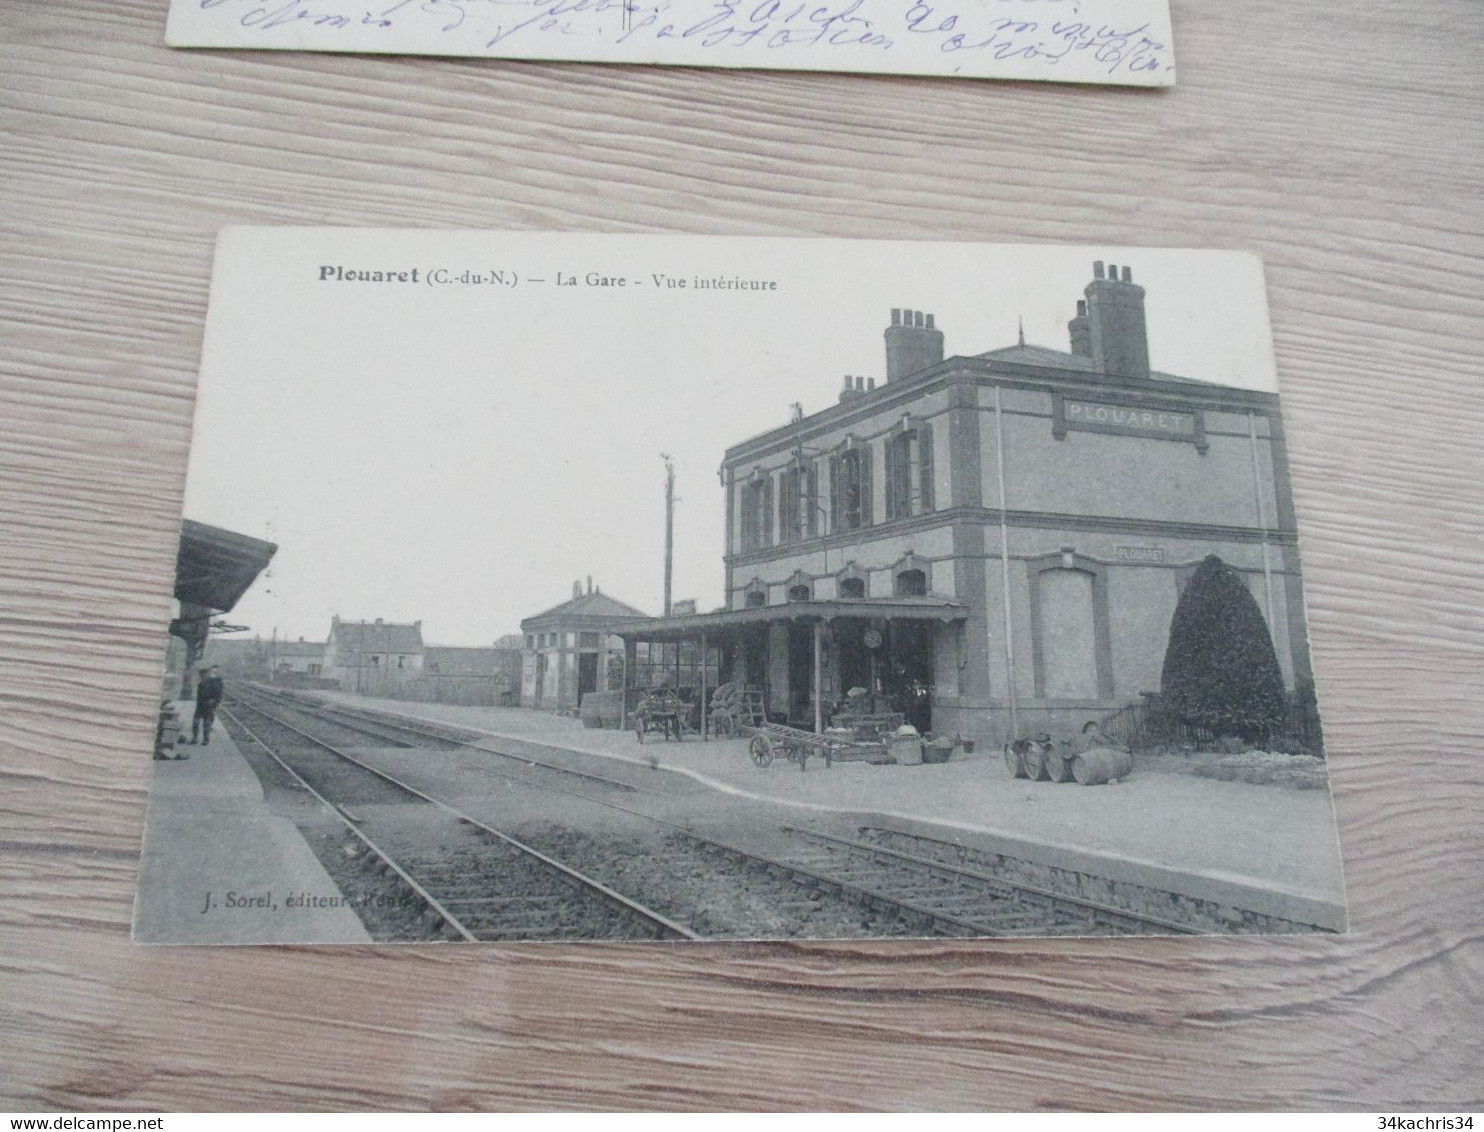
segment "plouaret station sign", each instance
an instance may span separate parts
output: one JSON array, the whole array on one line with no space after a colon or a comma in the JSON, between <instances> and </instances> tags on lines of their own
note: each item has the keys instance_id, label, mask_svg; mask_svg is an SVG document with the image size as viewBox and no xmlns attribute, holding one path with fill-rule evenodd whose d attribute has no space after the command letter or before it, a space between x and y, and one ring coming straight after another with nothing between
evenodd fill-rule
<instances>
[{"instance_id":1,"label":"plouaret station sign","mask_svg":"<svg viewBox=\"0 0 1484 1132\"><path fill-rule=\"evenodd\" d=\"M1199 410L1181 410L1163 407L1066 397L1058 394L1054 398L1053 436L1063 439L1069 429L1168 439L1193 443L1201 453L1207 449L1203 416Z\"/></svg>"}]
</instances>

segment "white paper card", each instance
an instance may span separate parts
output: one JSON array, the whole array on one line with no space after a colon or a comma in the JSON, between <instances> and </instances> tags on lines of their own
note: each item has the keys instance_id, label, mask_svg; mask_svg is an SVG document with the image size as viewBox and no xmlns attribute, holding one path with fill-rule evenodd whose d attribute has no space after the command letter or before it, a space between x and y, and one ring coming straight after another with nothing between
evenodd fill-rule
<instances>
[{"instance_id":1,"label":"white paper card","mask_svg":"<svg viewBox=\"0 0 1484 1132\"><path fill-rule=\"evenodd\" d=\"M1345 928L1344 891L1304 614L1297 517L1260 262L1234 251L556 233L232 228L221 235L211 291L169 631L135 931L140 941L213 944L670 939L706 940L1335 932Z\"/></svg>"},{"instance_id":2,"label":"white paper card","mask_svg":"<svg viewBox=\"0 0 1484 1132\"><path fill-rule=\"evenodd\" d=\"M369 0L172 0L166 38L171 46L391 53L788 70L909 74L1147 86L1173 85L1175 72L1168 0Z\"/></svg>"}]
</instances>

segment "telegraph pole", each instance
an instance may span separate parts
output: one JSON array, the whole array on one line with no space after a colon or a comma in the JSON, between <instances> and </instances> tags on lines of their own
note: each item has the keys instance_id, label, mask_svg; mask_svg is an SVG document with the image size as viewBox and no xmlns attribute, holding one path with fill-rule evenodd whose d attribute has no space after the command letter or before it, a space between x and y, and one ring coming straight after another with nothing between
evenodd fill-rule
<instances>
[{"instance_id":1,"label":"telegraph pole","mask_svg":"<svg viewBox=\"0 0 1484 1132\"><path fill-rule=\"evenodd\" d=\"M664 570L664 593L663 612L665 617L670 617L672 610L673 533L675 496L674 492L675 482L674 464L671 455L662 453L666 468L666 512Z\"/></svg>"}]
</instances>

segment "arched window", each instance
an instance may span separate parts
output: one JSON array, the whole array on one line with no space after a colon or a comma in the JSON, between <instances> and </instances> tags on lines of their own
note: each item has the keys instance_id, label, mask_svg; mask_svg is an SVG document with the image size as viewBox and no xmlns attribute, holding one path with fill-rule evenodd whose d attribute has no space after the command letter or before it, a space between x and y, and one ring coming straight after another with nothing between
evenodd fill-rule
<instances>
[{"instance_id":1,"label":"arched window","mask_svg":"<svg viewBox=\"0 0 1484 1132\"><path fill-rule=\"evenodd\" d=\"M767 596L765 592L761 590L752 590L746 594L745 603L746 607L751 608L757 608L767 605Z\"/></svg>"},{"instance_id":2,"label":"arched window","mask_svg":"<svg viewBox=\"0 0 1484 1132\"><path fill-rule=\"evenodd\" d=\"M805 584L796 584L789 587L787 592L788 600L792 602L807 601L811 599L811 588Z\"/></svg>"},{"instance_id":3,"label":"arched window","mask_svg":"<svg viewBox=\"0 0 1484 1132\"><path fill-rule=\"evenodd\" d=\"M866 595L866 583L863 578L855 577L849 577L841 580L839 584L839 595L843 600L864 599Z\"/></svg>"},{"instance_id":4,"label":"arched window","mask_svg":"<svg viewBox=\"0 0 1484 1132\"><path fill-rule=\"evenodd\" d=\"M914 568L902 571L894 577L894 596L926 596L928 591L926 574L923 570Z\"/></svg>"}]
</instances>

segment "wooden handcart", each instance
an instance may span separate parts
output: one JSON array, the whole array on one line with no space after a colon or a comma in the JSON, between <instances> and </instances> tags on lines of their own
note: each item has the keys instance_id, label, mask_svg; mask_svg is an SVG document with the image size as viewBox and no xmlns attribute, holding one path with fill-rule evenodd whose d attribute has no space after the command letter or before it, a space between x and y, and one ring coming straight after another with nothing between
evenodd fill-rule
<instances>
[{"instance_id":1,"label":"wooden handcart","mask_svg":"<svg viewBox=\"0 0 1484 1132\"><path fill-rule=\"evenodd\" d=\"M644 743L646 734L660 734L667 740L683 741L692 707L683 701L677 692L669 688L644 692L632 715L632 724L639 742Z\"/></svg>"},{"instance_id":2,"label":"wooden handcart","mask_svg":"<svg viewBox=\"0 0 1484 1132\"><path fill-rule=\"evenodd\" d=\"M860 741L840 732L820 734L781 724L766 723L750 729L749 754L755 766L767 768L780 753L790 762L798 765L801 771L807 770L807 760L811 757L823 757L827 769L838 761L862 761L880 764L892 761L886 743L880 740Z\"/></svg>"}]
</instances>

